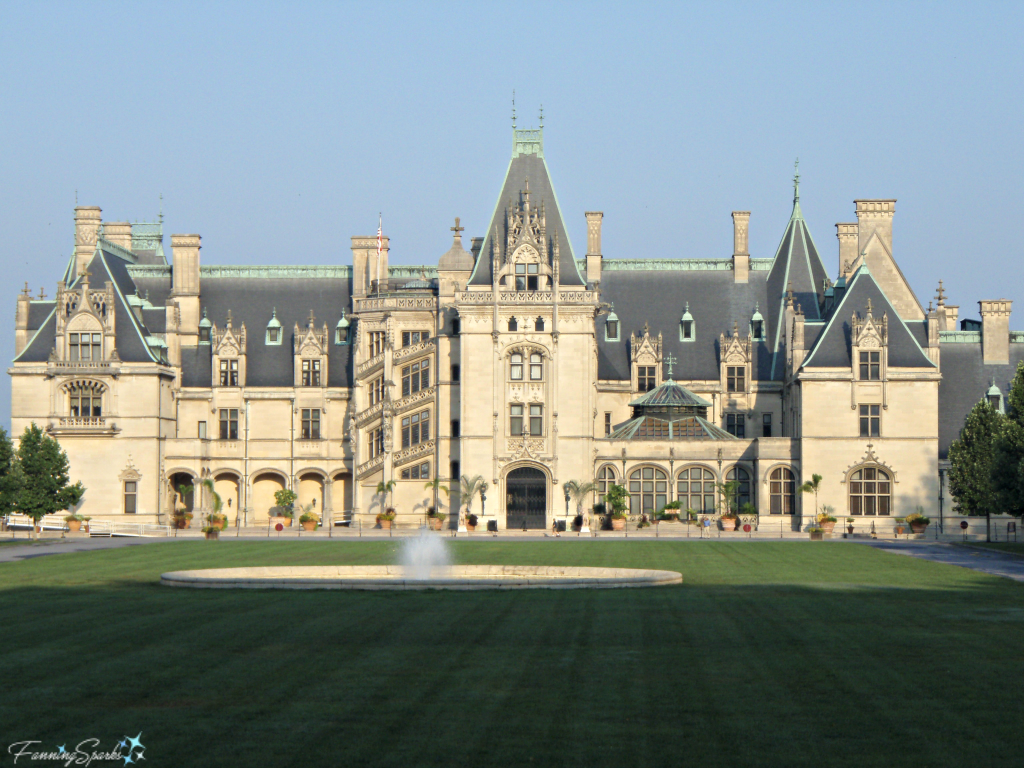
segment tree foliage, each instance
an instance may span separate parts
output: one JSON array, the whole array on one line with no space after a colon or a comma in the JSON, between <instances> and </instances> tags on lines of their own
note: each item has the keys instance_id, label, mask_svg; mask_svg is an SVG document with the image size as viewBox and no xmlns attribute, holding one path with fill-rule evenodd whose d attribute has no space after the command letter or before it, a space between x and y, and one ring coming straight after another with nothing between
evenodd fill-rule
<instances>
[{"instance_id":1,"label":"tree foliage","mask_svg":"<svg viewBox=\"0 0 1024 768\"><path fill-rule=\"evenodd\" d=\"M37 521L44 516L65 510L77 504L85 490L81 483L69 485L69 464L66 453L61 449L57 441L45 434L34 422L23 433L17 453L21 471L21 485L17 497L18 510Z\"/></svg>"},{"instance_id":2,"label":"tree foliage","mask_svg":"<svg viewBox=\"0 0 1024 768\"><path fill-rule=\"evenodd\" d=\"M4 516L16 511L18 507L18 498L22 484L21 471L12 442L6 430L0 427L0 516Z\"/></svg>"},{"instance_id":3,"label":"tree foliage","mask_svg":"<svg viewBox=\"0 0 1024 768\"><path fill-rule=\"evenodd\" d=\"M992 478L998 506L997 510L1017 516L1024 514L1024 362L1019 364L1010 389L1008 400L1009 409L1006 417L1002 419L1001 427L995 440L994 462Z\"/></svg>"},{"instance_id":4,"label":"tree foliage","mask_svg":"<svg viewBox=\"0 0 1024 768\"><path fill-rule=\"evenodd\" d=\"M951 443L948 456L951 464L948 475L949 489L961 513L969 515L983 515L998 509L998 501L993 476L996 460L996 443L1006 419L986 400L980 400L968 415L959 437Z\"/></svg>"}]
</instances>

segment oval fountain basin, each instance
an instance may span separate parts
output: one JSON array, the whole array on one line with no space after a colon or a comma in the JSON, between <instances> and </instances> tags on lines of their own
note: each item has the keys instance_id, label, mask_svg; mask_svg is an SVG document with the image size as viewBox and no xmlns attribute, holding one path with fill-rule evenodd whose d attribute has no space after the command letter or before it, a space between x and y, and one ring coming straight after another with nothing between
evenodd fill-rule
<instances>
[{"instance_id":1,"label":"oval fountain basin","mask_svg":"<svg viewBox=\"0 0 1024 768\"><path fill-rule=\"evenodd\" d=\"M291 589L408 590L442 589L463 590L498 589L533 589L630 588L664 586L682 583L682 575L674 571L609 568L507 565L466 565L434 567L425 578L411 578L408 569L399 565L374 566L293 566L251 567L178 571L161 574L161 584L177 587L208 588Z\"/></svg>"}]
</instances>

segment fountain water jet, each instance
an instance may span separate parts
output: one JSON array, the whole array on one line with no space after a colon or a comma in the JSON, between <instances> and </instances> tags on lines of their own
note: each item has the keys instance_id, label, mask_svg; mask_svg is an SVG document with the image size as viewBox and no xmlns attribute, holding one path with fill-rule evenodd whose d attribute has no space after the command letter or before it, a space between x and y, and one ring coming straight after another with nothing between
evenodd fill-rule
<instances>
[{"instance_id":1,"label":"fountain water jet","mask_svg":"<svg viewBox=\"0 0 1024 768\"><path fill-rule=\"evenodd\" d=\"M450 549L445 538L432 533L426 528L421 528L418 535L405 540L402 544L398 560L403 567L406 580L424 581L441 576L450 576L452 560Z\"/></svg>"}]
</instances>

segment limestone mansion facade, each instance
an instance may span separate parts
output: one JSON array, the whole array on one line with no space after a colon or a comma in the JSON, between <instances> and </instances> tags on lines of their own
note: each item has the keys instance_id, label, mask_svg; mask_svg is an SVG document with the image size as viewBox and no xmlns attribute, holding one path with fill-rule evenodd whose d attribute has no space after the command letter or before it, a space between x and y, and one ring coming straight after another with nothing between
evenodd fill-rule
<instances>
[{"instance_id":1,"label":"limestone mansion facade","mask_svg":"<svg viewBox=\"0 0 1024 768\"><path fill-rule=\"evenodd\" d=\"M165 259L162 225L102 221L99 207L75 208L75 249L51 299L18 295L12 391L12 434L36 421L67 449L74 479L88 487L79 511L96 517L166 523L176 504L202 504L176 490L212 478L232 525L265 525L277 489L292 488L330 524L354 519L371 526L380 507L377 483L394 479L398 524L419 524L434 494L424 483L438 476L454 490L441 504L457 508L457 477L481 475L489 484L483 514L502 528L544 528L567 513L563 485L570 480L626 484L634 514L655 511L669 501L710 514L718 505L716 483L739 480L739 499L798 528L807 524L813 503L795 490L814 473L824 476L819 500L841 516L886 517L951 506L941 480L946 452L973 403L988 396L1000 407L1017 363L1024 358L1024 334L1009 331L1010 301L980 301L980 319L962 319L941 293L925 309L896 263L892 234L895 200L856 200L856 222L837 224L838 269L827 270L801 212L797 176L793 209L773 258L753 258L747 249L749 212L733 212L733 254L714 258L604 258L601 246L602 212L587 212L587 252L578 257L570 242L544 157L542 130L514 129L511 161L489 227L465 249L457 219L453 244L434 266L389 266L387 238L352 237L350 265L222 267L200 263L200 235L170 235L171 260Z\"/></svg>"}]
</instances>

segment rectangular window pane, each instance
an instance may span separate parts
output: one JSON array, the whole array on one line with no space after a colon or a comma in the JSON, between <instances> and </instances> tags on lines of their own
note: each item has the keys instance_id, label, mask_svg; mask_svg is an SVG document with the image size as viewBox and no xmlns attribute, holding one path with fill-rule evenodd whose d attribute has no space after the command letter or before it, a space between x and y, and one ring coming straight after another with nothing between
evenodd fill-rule
<instances>
[{"instance_id":1,"label":"rectangular window pane","mask_svg":"<svg viewBox=\"0 0 1024 768\"><path fill-rule=\"evenodd\" d=\"M207 421L199 421L197 425L197 434L198 438L203 439L207 438Z\"/></svg>"}]
</instances>

